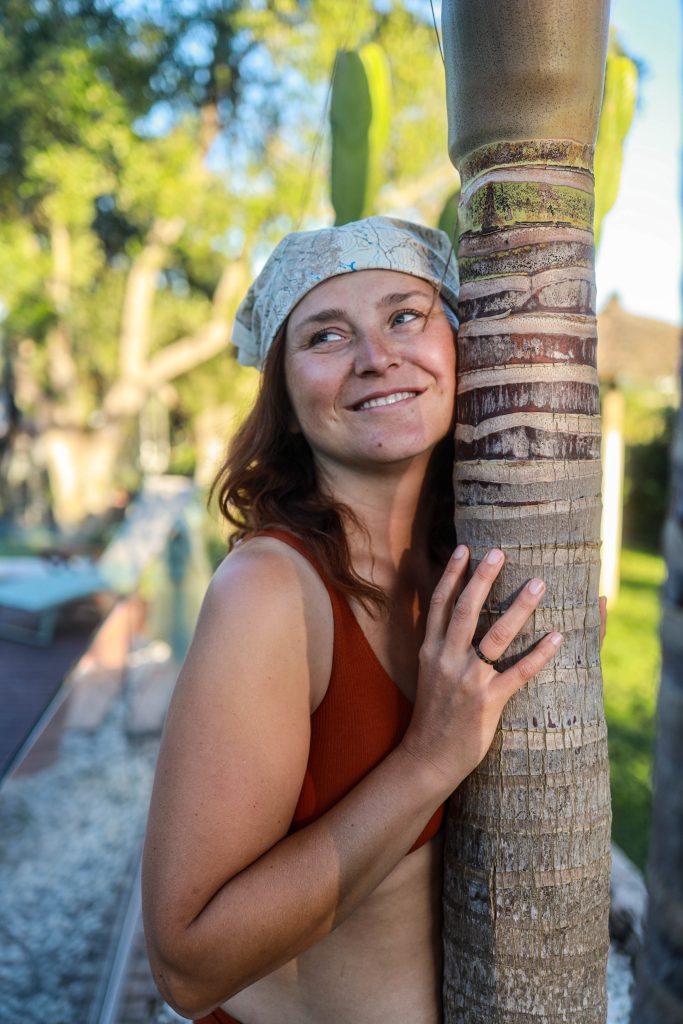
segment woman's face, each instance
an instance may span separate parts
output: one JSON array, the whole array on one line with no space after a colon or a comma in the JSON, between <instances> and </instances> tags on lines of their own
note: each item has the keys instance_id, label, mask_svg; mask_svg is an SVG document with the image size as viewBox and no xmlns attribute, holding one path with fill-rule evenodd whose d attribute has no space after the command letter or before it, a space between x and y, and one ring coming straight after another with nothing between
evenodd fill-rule
<instances>
[{"instance_id":1,"label":"woman's face","mask_svg":"<svg viewBox=\"0 0 683 1024\"><path fill-rule=\"evenodd\" d=\"M301 431L311 447L319 467L330 470L339 465L367 468L402 462L429 454L452 428L455 396L455 339L440 301L434 302L434 289L430 283L407 274L384 270L366 270L327 279L307 294L289 316L285 339L285 378L295 417L293 428Z\"/></svg>"}]
</instances>

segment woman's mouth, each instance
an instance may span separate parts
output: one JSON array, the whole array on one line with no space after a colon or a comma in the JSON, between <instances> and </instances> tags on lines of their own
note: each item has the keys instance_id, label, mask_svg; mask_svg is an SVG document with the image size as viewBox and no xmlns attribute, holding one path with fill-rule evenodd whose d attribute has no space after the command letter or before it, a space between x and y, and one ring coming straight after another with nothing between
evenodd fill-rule
<instances>
[{"instance_id":1,"label":"woman's mouth","mask_svg":"<svg viewBox=\"0 0 683 1024\"><path fill-rule=\"evenodd\" d=\"M407 390L393 393L388 395L372 397L361 402L353 407L355 411L361 411L390 405L416 397L421 392L413 390Z\"/></svg>"}]
</instances>

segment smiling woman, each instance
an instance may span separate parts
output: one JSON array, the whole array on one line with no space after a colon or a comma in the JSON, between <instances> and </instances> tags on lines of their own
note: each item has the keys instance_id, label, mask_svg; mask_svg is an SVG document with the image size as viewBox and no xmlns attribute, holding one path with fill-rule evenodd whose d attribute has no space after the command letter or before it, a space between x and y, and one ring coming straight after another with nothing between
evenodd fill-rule
<instances>
[{"instance_id":1,"label":"smiling woman","mask_svg":"<svg viewBox=\"0 0 683 1024\"><path fill-rule=\"evenodd\" d=\"M455 339L440 302L436 303L432 284L395 271L363 270L361 288L355 275L336 276L320 284L301 300L288 319L285 335L285 380L293 412L293 428L301 431L311 450L322 485L333 482L344 466L351 465L351 476L363 480L357 469L413 460L413 471L424 476L434 447L447 436L452 425L455 394Z\"/></svg>"},{"instance_id":2,"label":"smiling woman","mask_svg":"<svg viewBox=\"0 0 683 1024\"><path fill-rule=\"evenodd\" d=\"M440 232L384 217L288 237L276 249L240 308L235 336L242 361L264 366L258 401L234 440L215 486L223 513L234 528L227 557L211 583L168 716L151 807L143 869L143 903L150 959L161 992L181 1013L206 1021L248 1024L386 1024L439 1024L441 1017L440 900L443 802L485 755L507 699L553 658L563 638L552 633L515 665L499 673L494 666L542 598L543 581L533 578L475 648L471 645L479 613L504 560L501 551L491 550L467 582L468 551L453 538L451 476L455 378L454 314L458 289L448 238Z\"/></svg>"}]
</instances>

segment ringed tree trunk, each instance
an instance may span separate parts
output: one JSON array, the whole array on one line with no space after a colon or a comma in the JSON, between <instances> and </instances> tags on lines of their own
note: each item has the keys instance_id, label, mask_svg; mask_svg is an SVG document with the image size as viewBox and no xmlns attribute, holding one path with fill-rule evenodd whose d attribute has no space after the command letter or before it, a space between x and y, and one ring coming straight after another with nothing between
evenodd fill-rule
<instances>
[{"instance_id":1,"label":"ringed tree trunk","mask_svg":"<svg viewBox=\"0 0 683 1024\"><path fill-rule=\"evenodd\" d=\"M455 481L457 535L470 549L474 566L493 545L504 550L507 562L479 623L479 639L532 575L546 581L545 598L502 664L515 660L549 630L561 630L566 641L553 663L508 704L490 754L452 797L448 820L444 886L445 1024L533 1024L561 1022L600 1024L605 1021L611 824L606 729L602 706L599 643L600 418L596 368L592 160L602 91L608 27L608 0L443 0L450 155L461 176L459 259L461 281Z\"/></svg>"}]
</instances>

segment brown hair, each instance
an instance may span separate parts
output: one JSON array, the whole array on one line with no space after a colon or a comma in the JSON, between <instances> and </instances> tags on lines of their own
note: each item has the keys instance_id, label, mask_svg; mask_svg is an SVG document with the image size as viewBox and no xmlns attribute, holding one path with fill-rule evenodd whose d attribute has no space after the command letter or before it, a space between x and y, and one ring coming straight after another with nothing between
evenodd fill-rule
<instances>
[{"instance_id":1,"label":"brown hair","mask_svg":"<svg viewBox=\"0 0 683 1024\"><path fill-rule=\"evenodd\" d=\"M228 551L250 532L276 527L287 530L302 539L334 588L361 601L368 608L386 606L386 595L382 589L357 574L352 565L344 524L351 523L361 529L365 529L350 508L335 501L320 490L311 449L302 434L291 430L293 412L286 386L284 365L285 349L283 326L273 343L264 364L259 392L253 407L232 438L226 457L211 487L209 500L216 494L220 511L233 529L228 537ZM436 447L431 460L425 490L431 505L430 552L443 565L454 547L452 476L453 442L449 436Z\"/></svg>"}]
</instances>

